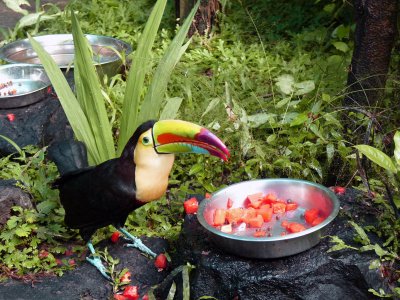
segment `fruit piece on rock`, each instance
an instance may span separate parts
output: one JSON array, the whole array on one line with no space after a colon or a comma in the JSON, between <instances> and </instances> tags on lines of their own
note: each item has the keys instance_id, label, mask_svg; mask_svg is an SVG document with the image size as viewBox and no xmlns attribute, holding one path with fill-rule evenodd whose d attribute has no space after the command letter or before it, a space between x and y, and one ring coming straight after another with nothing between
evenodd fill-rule
<instances>
[{"instance_id":1,"label":"fruit piece on rock","mask_svg":"<svg viewBox=\"0 0 400 300\"><path fill-rule=\"evenodd\" d=\"M154 262L155 267L159 270L164 270L167 266L167 256L166 258L165 254L161 253L156 258Z\"/></svg>"}]
</instances>

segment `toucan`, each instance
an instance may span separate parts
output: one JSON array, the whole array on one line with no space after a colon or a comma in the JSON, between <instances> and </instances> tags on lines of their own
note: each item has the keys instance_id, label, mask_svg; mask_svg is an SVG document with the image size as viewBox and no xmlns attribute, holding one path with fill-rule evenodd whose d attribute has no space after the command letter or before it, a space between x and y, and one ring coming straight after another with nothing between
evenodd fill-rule
<instances>
[{"instance_id":1,"label":"toucan","mask_svg":"<svg viewBox=\"0 0 400 300\"><path fill-rule=\"evenodd\" d=\"M112 225L132 243L126 246L137 248L152 257L157 256L154 252L142 243L140 239L130 234L124 227L128 215L134 210L149 202L160 198L167 190L169 174L174 162L174 154L181 153L192 153L209 154L226 161L229 156L229 151L222 141L207 129L189 122L178 120L162 120L158 121L148 121L139 126L125 146L120 157L106 161L96 166L88 167L85 148L80 144L49 147L50 159L55 161L61 175L54 183L54 187L58 188L61 203L65 210L65 224L72 229L78 229L82 239L86 242L92 256L85 259L98 269L104 277L110 280L110 277L95 250L91 241L92 235L100 228Z\"/></svg>"}]
</instances>

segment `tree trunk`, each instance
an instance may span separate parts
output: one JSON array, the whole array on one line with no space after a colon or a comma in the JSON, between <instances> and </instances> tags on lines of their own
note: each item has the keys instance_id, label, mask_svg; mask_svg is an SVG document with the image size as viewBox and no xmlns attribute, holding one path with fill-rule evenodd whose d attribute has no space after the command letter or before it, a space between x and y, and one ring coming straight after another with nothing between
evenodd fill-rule
<instances>
[{"instance_id":1,"label":"tree trunk","mask_svg":"<svg viewBox=\"0 0 400 300\"><path fill-rule=\"evenodd\" d=\"M355 40L355 45L347 82L348 88L348 94L344 100L344 106L373 106L377 104L384 92L385 85L390 61L391 53L397 33L397 16L398 0L354 0L356 21Z\"/></svg>"},{"instance_id":2,"label":"tree trunk","mask_svg":"<svg viewBox=\"0 0 400 300\"><path fill-rule=\"evenodd\" d=\"M209 33L212 27L212 26L216 24L216 14L220 9L220 4L218 0L201 0L199 8L194 18L194 21L189 31L188 35L191 36L197 31L200 35L205 35ZM176 14L177 18L179 18L181 22L185 19L190 12L197 0L175 0Z\"/></svg>"}]
</instances>

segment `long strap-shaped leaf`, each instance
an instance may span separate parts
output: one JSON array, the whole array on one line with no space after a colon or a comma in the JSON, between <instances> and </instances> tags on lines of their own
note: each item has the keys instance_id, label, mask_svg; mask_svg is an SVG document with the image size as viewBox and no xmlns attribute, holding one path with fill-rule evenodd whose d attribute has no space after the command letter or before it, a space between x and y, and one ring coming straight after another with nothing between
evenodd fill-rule
<instances>
[{"instance_id":1,"label":"long strap-shaped leaf","mask_svg":"<svg viewBox=\"0 0 400 300\"><path fill-rule=\"evenodd\" d=\"M118 153L121 153L124 146L136 128L139 105L141 98L145 76L151 68L151 51L161 20L167 1L168 0L158 0L151 13L139 41L135 52L132 59L132 65L130 70L128 76L122 112L119 140L118 141Z\"/></svg>"},{"instance_id":2,"label":"long strap-shaped leaf","mask_svg":"<svg viewBox=\"0 0 400 300\"><path fill-rule=\"evenodd\" d=\"M101 85L93 61L92 53L89 45L80 27L77 18L72 11L72 32L73 36L75 53L74 68L75 81L77 92L79 102L83 111L87 117L96 144L96 148L99 153L100 161L96 161L97 164L115 157L115 151L111 125L110 125L105 105L105 101L101 92Z\"/></svg>"},{"instance_id":3,"label":"long strap-shaped leaf","mask_svg":"<svg viewBox=\"0 0 400 300\"><path fill-rule=\"evenodd\" d=\"M96 151L92 151L95 149L96 145L89 123L74 94L60 69L53 59L43 48L39 43L35 41L32 37L28 36L33 48L38 55L42 64L47 74L50 79L59 99L64 111L77 139L85 143L88 150L88 157L91 164L101 160L101 158Z\"/></svg>"},{"instance_id":4,"label":"long strap-shaped leaf","mask_svg":"<svg viewBox=\"0 0 400 300\"><path fill-rule=\"evenodd\" d=\"M167 87L170 76L175 66L178 62L188 46L190 41L183 46L182 45L186 37L191 24L200 2L196 4L177 33L175 37L167 49L158 66L153 77L148 93L146 95L140 110L140 114L135 123L136 127L143 122L149 119L157 119L160 111L161 106Z\"/></svg>"}]
</instances>

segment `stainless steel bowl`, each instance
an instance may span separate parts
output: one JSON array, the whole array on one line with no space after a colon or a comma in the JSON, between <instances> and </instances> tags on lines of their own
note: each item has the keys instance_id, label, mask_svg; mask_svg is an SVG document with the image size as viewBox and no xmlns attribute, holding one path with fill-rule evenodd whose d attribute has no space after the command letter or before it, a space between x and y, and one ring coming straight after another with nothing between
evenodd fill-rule
<instances>
[{"instance_id":1,"label":"stainless steel bowl","mask_svg":"<svg viewBox=\"0 0 400 300\"><path fill-rule=\"evenodd\" d=\"M50 87L50 81L42 67L26 64L13 64L9 65L0 65L0 108L5 109L21 107L35 103L45 98L49 87ZM10 95L8 94L14 90L15 90L15 94Z\"/></svg>"},{"instance_id":2,"label":"stainless steel bowl","mask_svg":"<svg viewBox=\"0 0 400 300\"><path fill-rule=\"evenodd\" d=\"M337 216L339 209L339 202L334 193L327 188L321 185L307 181L292 179L262 179L260 180L248 181L234 184L219 191L213 194L210 199L204 199L201 203L198 210L197 217L200 223L210 234L216 246L230 253L244 257L257 258L275 258L287 256L299 253L308 249L316 245L320 240L324 228ZM298 233L288 234L282 237L280 234L283 230L280 224L281 220L272 219L272 237L254 237L250 234L237 235L235 234L224 233L212 226L214 213L217 208L227 208L227 199L230 198L233 202L233 208L238 207L243 207L246 196L262 191L265 194L274 193L281 199L291 199L299 204L299 208L295 212L291 212L290 220L299 221L302 217L305 210L311 208L318 208L327 217L322 223Z\"/></svg>"},{"instance_id":3,"label":"stainless steel bowl","mask_svg":"<svg viewBox=\"0 0 400 300\"><path fill-rule=\"evenodd\" d=\"M111 76L115 75L121 67L122 63L119 54L123 52L127 55L133 51L130 45L120 40L111 37L87 34L86 37L92 47L94 59L94 63L100 76L104 74ZM73 68L74 50L73 38L71 34L54 34L34 37L53 58L62 69ZM0 59L10 63L25 63L37 65L41 65L40 60L31 45L28 39L24 39L10 43L0 48Z\"/></svg>"}]
</instances>

